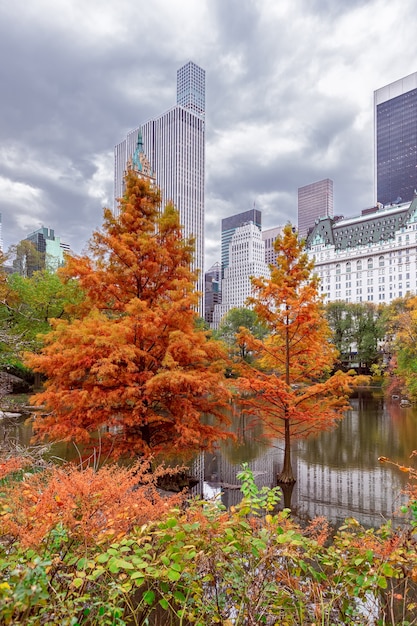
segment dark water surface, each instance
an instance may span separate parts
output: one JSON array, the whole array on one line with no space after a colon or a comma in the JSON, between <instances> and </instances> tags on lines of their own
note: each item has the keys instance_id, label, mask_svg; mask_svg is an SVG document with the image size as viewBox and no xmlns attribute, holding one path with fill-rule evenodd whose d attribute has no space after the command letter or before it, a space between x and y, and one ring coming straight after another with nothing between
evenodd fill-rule
<instances>
[{"instance_id":1,"label":"dark water surface","mask_svg":"<svg viewBox=\"0 0 417 626\"><path fill-rule=\"evenodd\" d=\"M394 518L405 497L400 493L408 481L408 475L391 466L378 463L378 457L384 456L407 466L414 461L409 458L412 451L417 449L417 407L401 408L398 401L386 401L378 390L364 390L351 400L352 409L333 431L322 433L315 438L295 443L293 450L293 467L297 479L291 497L291 508L301 519L308 519L318 515L324 515L334 524L338 524L348 517L353 517L367 526L379 526L384 520ZM239 482L236 477L242 462L247 462L254 473L258 486L275 486L277 475L281 468L283 455L281 442L277 441L273 446L260 441L259 434L247 429L244 416L236 419L235 428L239 442L222 444L216 452L198 455L191 468L191 473L200 480L195 490L207 497L217 495L227 507L240 501ZM12 439L24 446L29 445L32 429L31 420L4 417L0 422L0 442L6 439ZM55 444L51 452L55 457L76 459L79 453L70 444Z\"/></svg>"}]
</instances>

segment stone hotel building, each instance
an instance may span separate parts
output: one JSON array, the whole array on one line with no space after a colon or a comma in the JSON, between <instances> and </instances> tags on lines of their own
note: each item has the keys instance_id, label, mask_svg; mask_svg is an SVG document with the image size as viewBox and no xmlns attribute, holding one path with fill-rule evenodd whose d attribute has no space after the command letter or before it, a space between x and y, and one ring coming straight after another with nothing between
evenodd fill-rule
<instances>
[{"instance_id":1,"label":"stone hotel building","mask_svg":"<svg viewBox=\"0 0 417 626\"><path fill-rule=\"evenodd\" d=\"M317 219L307 238L306 245L309 256L314 259L315 269L321 280L321 292L327 301L334 301L388 303L409 293L417 293L417 196L410 202L385 206L379 205L373 208L363 210L360 216L350 219L325 217Z\"/></svg>"}]
</instances>

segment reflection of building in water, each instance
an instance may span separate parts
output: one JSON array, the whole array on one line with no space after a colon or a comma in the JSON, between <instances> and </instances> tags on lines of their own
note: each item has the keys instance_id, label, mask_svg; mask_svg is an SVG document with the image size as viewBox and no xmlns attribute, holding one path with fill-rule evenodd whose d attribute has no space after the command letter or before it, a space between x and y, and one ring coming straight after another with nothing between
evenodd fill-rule
<instances>
[{"instance_id":1,"label":"reflection of building in water","mask_svg":"<svg viewBox=\"0 0 417 626\"><path fill-rule=\"evenodd\" d=\"M331 467L310 462L304 459L294 449L293 454L294 472L297 478L292 497L292 510L298 518L305 520L324 515L332 524L338 524L351 516L364 525L378 527L386 520L397 518L399 509L406 499L401 493L404 486L400 476L389 468L378 465L369 469ZM201 454L195 462L191 471L200 481L194 492L207 498L218 496L226 507L238 504L242 497L239 481L236 476L241 470L241 465L230 460L221 449L214 453ZM277 486L276 478L282 463L283 453L281 448L271 447L258 458L248 463L249 468L253 471L258 488ZM305 442L298 443L300 453Z\"/></svg>"},{"instance_id":2,"label":"reflection of building in water","mask_svg":"<svg viewBox=\"0 0 417 626\"><path fill-rule=\"evenodd\" d=\"M291 504L294 515L304 520L320 516L326 516L331 523L338 524L347 518L353 517L366 526L378 527L386 520L400 521L399 508L406 499L401 493L407 483L408 475L386 465L380 465L377 460L380 455L396 459L403 464L408 464L409 449L417 436L417 410L413 407L401 410L399 404L384 402L382 397L374 397L369 391L351 399L352 409L333 431L325 432L314 438L297 442L293 447L293 466L297 481L294 487ZM241 414L233 428L239 438L236 443L222 443L216 453L201 455L197 472L202 478L199 493L203 494L203 483L207 486L205 494L222 491L221 502L227 506L235 505L241 500L240 483L237 478L242 462L247 461L259 488L276 486L276 476L282 468L283 454L281 441L274 447L261 446L260 439L262 432L249 427L250 423Z\"/></svg>"},{"instance_id":3,"label":"reflection of building in water","mask_svg":"<svg viewBox=\"0 0 417 626\"><path fill-rule=\"evenodd\" d=\"M298 458L297 465L298 479L295 490L293 503L300 518L312 518L318 516L325 516L334 523L339 523L349 517L357 519L366 526L380 526L385 520L395 517L401 505L405 499L400 493L403 486L399 477L387 467L377 465L371 470L366 470L354 468L336 468L310 463Z\"/></svg>"}]
</instances>

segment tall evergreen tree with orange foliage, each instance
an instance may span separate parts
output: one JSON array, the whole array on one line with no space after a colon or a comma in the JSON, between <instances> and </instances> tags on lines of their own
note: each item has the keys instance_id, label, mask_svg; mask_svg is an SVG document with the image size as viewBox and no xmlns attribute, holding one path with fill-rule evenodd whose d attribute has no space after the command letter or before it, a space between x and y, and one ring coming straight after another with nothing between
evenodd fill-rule
<instances>
[{"instance_id":1,"label":"tall evergreen tree with orange foliage","mask_svg":"<svg viewBox=\"0 0 417 626\"><path fill-rule=\"evenodd\" d=\"M46 409L45 414L35 420L35 431L38 437L69 440L84 444L97 442L97 432L101 439L100 445L111 451L112 455L153 453L208 448L213 441L227 436L223 428L225 419L222 408L229 397L223 375L221 344L209 339L205 331L196 329L196 311L199 295L195 290L196 274L190 269L193 253L193 242L183 239L178 213L171 204L160 212L160 192L130 170L126 177L126 192L120 203L120 213L116 217L110 209L105 209L103 229L94 233L89 248L92 256L70 257L61 272L63 280L77 278L85 295L73 321L55 320L40 354L27 355L26 362L33 369L46 377L45 389L31 400Z\"/></svg>"},{"instance_id":2,"label":"tall evergreen tree with orange foliage","mask_svg":"<svg viewBox=\"0 0 417 626\"><path fill-rule=\"evenodd\" d=\"M294 438L301 438L333 426L336 420L340 419L348 407L347 397L353 382L349 376L340 372L330 375L337 353L330 341L331 333L325 317L321 298L318 292L318 278L313 273L313 265L289 223L275 243L277 265L271 268L271 279L257 278L252 280L254 295L248 301L269 332L265 339L257 339L246 329L241 329L241 335L256 360L251 364L242 364L242 377L239 381L247 410L265 423L266 432L273 437L283 437L285 445L283 467L278 479L282 483L295 483L291 459L291 443Z\"/></svg>"}]
</instances>

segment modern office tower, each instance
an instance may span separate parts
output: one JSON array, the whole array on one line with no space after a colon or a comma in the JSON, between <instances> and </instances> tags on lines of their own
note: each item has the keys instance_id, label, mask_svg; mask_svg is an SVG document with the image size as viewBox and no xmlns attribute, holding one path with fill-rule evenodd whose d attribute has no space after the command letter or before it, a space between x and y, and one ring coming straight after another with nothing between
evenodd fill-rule
<instances>
[{"instance_id":1,"label":"modern office tower","mask_svg":"<svg viewBox=\"0 0 417 626\"><path fill-rule=\"evenodd\" d=\"M324 179L299 188L298 191L298 232L300 238L305 238L310 228L314 226L316 219L326 216L333 217L333 181L330 179Z\"/></svg>"},{"instance_id":2,"label":"modern office tower","mask_svg":"<svg viewBox=\"0 0 417 626\"><path fill-rule=\"evenodd\" d=\"M269 265L276 265L276 253L274 247L275 241L278 236L282 234L283 228L282 226L279 226L268 229L262 231L262 238L264 242L265 246L265 262Z\"/></svg>"},{"instance_id":3,"label":"modern office tower","mask_svg":"<svg viewBox=\"0 0 417 626\"><path fill-rule=\"evenodd\" d=\"M208 324L212 324L215 305L221 303L221 266L219 262L217 262L204 274L204 319Z\"/></svg>"},{"instance_id":4,"label":"modern office tower","mask_svg":"<svg viewBox=\"0 0 417 626\"><path fill-rule=\"evenodd\" d=\"M326 301L369 302L390 304L395 299L404 297L408 293L417 295L417 197L411 202L384 207L380 204L372 208L364 209L360 216L346 219L325 217L319 219L307 238L306 245L308 254L315 264L315 271L320 279L320 290Z\"/></svg>"},{"instance_id":5,"label":"modern office tower","mask_svg":"<svg viewBox=\"0 0 417 626\"><path fill-rule=\"evenodd\" d=\"M191 61L186 64L177 71L177 104L193 112L197 115L204 117L205 113L205 71Z\"/></svg>"},{"instance_id":6,"label":"modern office tower","mask_svg":"<svg viewBox=\"0 0 417 626\"><path fill-rule=\"evenodd\" d=\"M229 251L230 243L234 233L237 228L249 223L254 223L260 231L262 227L262 215L260 210L252 209L247 211L222 219L221 237L221 260L222 276L223 278L225 269L229 264Z\"/></svg>"},{"instance_id":7,"label":"modern office tower","mask_svg":"<svg viewBox=\"0 0 417 626\"><path fill-rule=\"evenodd\" d=\"M166 112L148 121L136 129L128 133L127 138L115 147L115 211L117 211L117 198L122 197L124 176L128 162L133 156L141 134L142 146L156 179L156 183L161 190L163 204L172 201L179 212L185 238L191 236L195 239L195 251L193 268L200 271L197 287L203 293L204 241L204 198L205 176L205 71L190 61L177 71L177 104Z\"/></svg>"},{"instance_id":8,"label":"modern office tower","mask_svg":"<svg viewBox=\"0 0 417 626\"><path fill-rule=\"evenodd\" d=\"M221 284L221 302L214 307L212 328L218 328L224 315L232 308L239 308L248 306L246 302L248 297L252 294L252 286L251 277L270 277L269 267L265 262L265 246L260 229L254 222L249 222L235 229L229 245L228 264L224 271L224 277Z\"/></svg>"},{"instance_id":9,"label":"modern office tower","mask_svg":"<svg viewBox=\"0 0 417 626\"><path fill-rule=\"evenodd\" d=\"M385 205L393 203L410 202L414 196L414 192L417 188L417 72L379 89L374 92L374 175L375 201Z\"/></svg>"},{"instance_id":10,"label":"modern office tower","mask_svg":"<svg viewBox=\"0 0 417 626\"><path fill-rule=\"evenodd\" d=\"M31 242L39 255L35 255L25 252L20 255L18 253L16 258L13 262L14 271L27 276L31 276L33 272L45 269L52 271L56 271L64 262L64 251L61 246L60 237L56 237L53 229L42 227L29 235L24 239Z\"/></svg>"}]
</instances>

